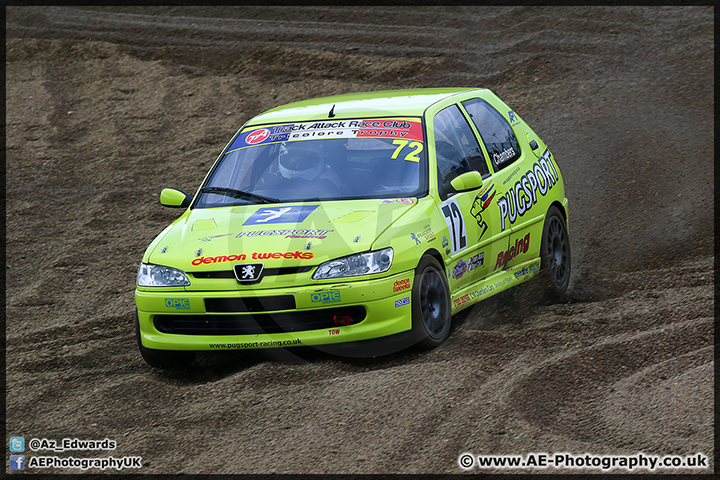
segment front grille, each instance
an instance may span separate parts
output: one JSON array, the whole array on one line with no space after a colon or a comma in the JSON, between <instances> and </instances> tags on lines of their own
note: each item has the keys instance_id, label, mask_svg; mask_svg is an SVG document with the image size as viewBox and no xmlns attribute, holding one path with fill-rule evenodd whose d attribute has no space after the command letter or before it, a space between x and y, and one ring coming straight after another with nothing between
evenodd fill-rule
<instances>
[{"instance_id":1,"label":"front grille","mask_svg":"<svg viewBox=\"0 0 720 480\"><path fill-rule=\"evenodd\" d=\"M291 310L296 308L294 296L290 295L285 295L281 296L256 297L242 298L205 298L205 308L206 312L221 313L252 312L262 312L282 310Z\"/></svg>"},{"instance_id":2,"label":"front grille","mask_svg":"<svg viewBox=\"0 0 720 480\"><path fill-rule=\"evenodd\" d=\"M301 267L292 267L270 268L263 269L263 277L281 275L295 274L308 272L314 268L313 266L305 266ZM196 278L211 279L225 279L229 278L236 279L234 271L230 270L230 271L197 272L190 272L191 275Z\"/></svg>"},{"instance_id":3,"label":"front grille","mask_svg":"<svg viewBox=\"0 0 720 480\"><path fill-rule=\"evenodd\" d=\"M352 325L362 322L367 314L363 306L353 306L319 310L290 312L284 313L270 313L235 315L157 315L154 319L155 328L162 333L190 335L249 335L267 333L297 332L338 327L344 325Z\"/></svg>"}]
</instances>

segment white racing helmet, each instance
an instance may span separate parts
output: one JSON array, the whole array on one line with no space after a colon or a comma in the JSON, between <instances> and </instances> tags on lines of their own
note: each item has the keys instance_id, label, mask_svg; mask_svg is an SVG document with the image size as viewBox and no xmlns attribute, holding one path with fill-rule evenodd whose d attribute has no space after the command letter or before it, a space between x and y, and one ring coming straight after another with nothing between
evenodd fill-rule
<instances>
[{"instance_id":1,"label":"white racing helmet","mask_svg":"<svg viewBox=\"0 0 720 480\"><path fill-rule=\"evenodd\" d=\"M284 178L291 179L298 179L311 180L320 175L325 166L323 151L322 146L316 141L295 141L293 142L286 142L280 145L278 157L278 165L280 173Z\"/></svg>"}]
</instances>

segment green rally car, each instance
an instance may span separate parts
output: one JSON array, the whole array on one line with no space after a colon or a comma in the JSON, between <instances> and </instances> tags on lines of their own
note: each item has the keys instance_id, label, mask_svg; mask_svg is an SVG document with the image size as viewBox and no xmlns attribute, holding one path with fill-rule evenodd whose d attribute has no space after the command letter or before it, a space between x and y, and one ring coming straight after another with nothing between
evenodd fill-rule
<instances>
[{"instance_id":1,"label":"green rally car","mask_svg":"<svg viewBox=\"0 0 720 480\"><path fill-rule=\"evenodd\" d=\"M570 246L568 234L568 203L558 162L531 128L490 90L450 88L387 91L326 97L294 103L267 111L249 120L225 147L194 196L164 188L159 199L164 206L184 208L183 214L155 238L144 254L136 279L137 341L144 360L154 367L186 365L197 351L303 346L332 347L353 355L374 354L380 344L395 349L418 343L428 349L440 345L449 335L452 314L541 273L551 294L563 295L570 279Z\"/></svg>"}]
</instances>

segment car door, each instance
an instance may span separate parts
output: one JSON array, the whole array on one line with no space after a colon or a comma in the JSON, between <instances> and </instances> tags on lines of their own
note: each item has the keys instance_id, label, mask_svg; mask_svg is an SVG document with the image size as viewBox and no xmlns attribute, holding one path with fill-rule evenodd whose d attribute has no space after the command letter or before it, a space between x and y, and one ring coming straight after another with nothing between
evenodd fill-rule
<instances>
[{"instance_id":1,"label":"car door","mask_svg":"<svg viewBox=\"0 0 720 480\"><path fill-rule=\"evenodd\" d=\"M494 186L485 182L482 188L472 191L458 193L451 187L450 182L459 175L474 170L478 171L485 177L489 177L490 173L486 159L471 127L458 105L452 104L439 112L433 117L434 150L436 157L437 179L437 189L440 200L439 208L446 222L449 232L448 247L450 258L448 269L448 278L452 292L486 276L488 272L488 260L495 253L494 246L498 229L497 218L484 214L485 209L492 204L494 193Z\"/></svg>"},{"instance_id":2,"label":"car door","mask_svg":"<svg viewBox=\"0 0 720 480\"><path fill-rule=\"evenodd\" d=\"M492 273L523 263L531 259L539 249L542 234L538 232L538 225L543 215L540 207L533 208L549 186L547 179L543 172L535 172L535 165L539 161L525 141L523 146L507 119L492 105L484 99L476 98L462 102L462 106L469 115L478 133L490 159L492 173L489 180L496 186L494 204L491 208L491 214L499 223L500 237L504 238L503 248L496 252L490 267Z\"/></svg>"}]
</instances>

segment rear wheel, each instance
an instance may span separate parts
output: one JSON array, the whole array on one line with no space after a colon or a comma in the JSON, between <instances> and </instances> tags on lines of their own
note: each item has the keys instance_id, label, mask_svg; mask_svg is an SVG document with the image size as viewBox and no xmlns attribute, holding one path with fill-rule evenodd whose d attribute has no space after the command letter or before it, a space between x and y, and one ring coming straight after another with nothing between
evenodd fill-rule
<instances>
[{"instance_id":1,"label":"rear wheel","mask_svg":"<svg viewBox=\"0 0 720 480\"><path fill-rule=\"evenodd\" d=\"M138 315L136 310L135 321L136 339L141 355L147 364L155 368L166 369L177 369L186 367L194 360L194 354L191 352L185 352L173 351L150 349L143 346L141 340Z\"/></svg>"},{"instance_id":2,"label":"rear wheel","mask_svg":"<svg viewBox=\"0 0 720 480\"><path fill-rule=\"evenodd\" d=\"M565 220L557 206L551 206L545 220L541 245L541 271L545 278L548 286L547 293L554 300L563 299L569 283L571 268L571 258L570 243Z\"/></svg>"},{"instance_id":3,"label":"rear wheel","mask_svg":"<svg viewBox=\"0 0 720 480\"><path fill-rule=\"evenodd\" d=\"M418 345L422 348L429 349L437 347L445 341L449 335L451 323L451 310L449 288L447 279L441 266L437 260L430 256L424 256L416 269L412 292L413 328L420 340Z\"/></svg>"}]
</instances>

